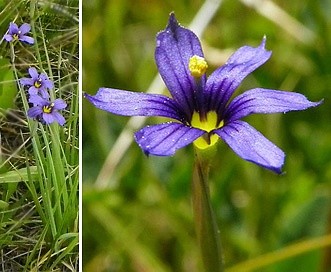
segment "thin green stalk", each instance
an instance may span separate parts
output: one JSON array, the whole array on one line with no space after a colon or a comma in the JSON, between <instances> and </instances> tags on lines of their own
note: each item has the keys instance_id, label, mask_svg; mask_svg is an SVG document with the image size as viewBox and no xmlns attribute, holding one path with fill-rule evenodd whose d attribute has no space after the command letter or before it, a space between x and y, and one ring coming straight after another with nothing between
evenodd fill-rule
<instances>
[{"instance_id":1,"label":"thin green stalk","mask_svg":"<svg viewBox=\"0 0 331 272\"><path fill-rule=\"evenodd\" d=\"M33 271L31 268L35 265L35 267L38 267L38 264L35 264L39 259L40 255L39 256L40 252L38 252L43 246L45 243L45 238L47 235L49 226L47 223L42 230L42 231L35 245L31 251L29 253L27 259L25 263L24 268L22 271ZM35 257L38 256L38 258Z\"/></svg>"},{"instance_id":2,"label":"thin green stalk","mask_svg":"<svg viewBox=\"0 0 331 272\"><path fill-rule=\"evenodd\" d=\"M68 205L68 190L66 180L66 176L65 171L67 171L67 162L65 158L65 154L63 153L63 149L61 141L58 134L58 128L54 126L49 126L52 142L52 152L51 156L53 157L54 167L54 186L58 189L54 192L56 201L54 207L59 213L60 218L57 219L58 231L61 233L66 230L61 227L63 223L63 217L65 210Z\"/></svg>"},{"instance_id":3,"label":"thin green stalk","mask_svg":"<svg viewBox=\"0 0 331 272\"><path fill-rule=\"evenodd\" d=\"M326 247L331 245L331 234L329 234L324 236L300 242L280 249L274 252L271 252L260 256L254 259L249 260L238 264L226 270L226 272L243 272L254 271L258 269L261 269L270 265L277 263L277 262L291 258L295 256Z\"/></svg>"},{"instance_id":4,"label":"thin green stalk","mask_svg":"<svg viewBox=\"0 0 331 272\"><path fill-rule=\"evenodd\" d=\"M329 272L331 267L331 245L330 245L324 249L323 257L321 261L320 268L320 272ZM327 226L327 230L326 230L331 236L331 207L329 207L328 220ZM329 206L331 205L331 202L328 203L330 203Z\"/></svg>"},{"instance_id":5,"label":"thin green stalk","mask_svg":"<svg viewBox=\"0 0 331 272\"><path fill-rule=\"evenodd\" d=\"M39 65L42 69L42 62L41 57L37 40L37 33L35 29L35 13L36 5L37 1L35 0L31 0L30 5L30 16L31 20L30 24L31 28L31 31L33 35L33 37L36 42L34 43L35 55L37 57Z\"/></svg>"},{"instance_id":6,"label":"thin green stalk","mask_svg":"<svg viewBox=\"0 0 331 272\"><path fill-rule=\"evenodd\" d=\"M50 79L54 82L54 79L51 66L51 62L49 57L48 50L46 45L46 41L45 36L43 32L43 30L40 26L39 34L40 32L42 43L43 41L44 52L46 60L46 62L48 66L48 75ZM54 91L50 91L49 93L52 101L55 100L55 95ZM42 25L42 23L40 17L39 18L39 24ZM40 66L43 70L41 63L40 62Z\"/></svg>"},{"instance_id":7,"label":"thin green stalk","mask_svg":"<svg viewBox=\"0 0 331 272\"><path fill-rule=\"evenodd\" d=\"M210 201L210 196L208 182L208 177L210 162L213 156L212 151L208 150L204 151L195 148L195 157L192 181L192 196L196 233L202 256L202 259L206 272L222 272L223 270L221 243L218 228Z\"/></svg>"}]
</instances>

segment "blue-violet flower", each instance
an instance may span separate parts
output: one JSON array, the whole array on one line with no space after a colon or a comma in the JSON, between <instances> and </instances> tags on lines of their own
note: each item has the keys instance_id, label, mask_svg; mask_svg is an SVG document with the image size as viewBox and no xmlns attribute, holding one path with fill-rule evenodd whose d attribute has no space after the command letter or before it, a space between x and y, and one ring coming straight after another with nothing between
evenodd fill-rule
<instances>
[{"instance_id":1,"label":"blue-violet flower","mask_svg":"<svg viewBox=\"0 0 331 272\"><path fill-rule=\"evenodd\" d=\"M228 103L233 93L245 77L267 61L271 57L271 52L265 50L266 37L258 47L243 46L234 53L224 65L216 70L207 78L205 73L208 66L203 54L200 42L196 35L191 31L179 25L173 13L171 13L166 29L157 35L155 57L158 69L173 98L162 95L132 92L107 88L100 88L95 96L85 94L86 98L97 107L115 114L130 116L160 116L172 118L177 121L147 126L135 133L135 140L145 153L160 156L171 156L179 149L193 142L197 148L204 149L214 145L220 137L243 159L249 161L280 174L285 157L285 153L246 122L239 119L255 113L283 113L295 110L302 110L319 105L321 102L310 102L303 94L259 88L249 90L239 95Z\"/></svg>"},{"instance_id":2,"label":"blue-violet flower","mask_svg":"<svg viewBox=\"0 0 331 272\"><path fill-rule=\"evenodd\" d=\"M24 35L27 34L30 30L31 28L29 24L27 23L22 24L20 27L15 23L10 22L8 33L4 37L5 40L9 42L18 40L29 44L33 44L34 43L34 39L31 37Z\"/></svg>"},{"instance_id":3,"label":"blue-violet flower","mask_svg":"<svg viewBox=\"0 0 331 272\"><path fill-rule=\"evenodd\" d=\"M31 95L28 101L28 102L33 103L34 106L29 109L28 112L28 117L31 118L36 118L41 121L43 121L47 124L50 124L56 121L62 126L65 124L65 120L63 116L59 113L56 111L60 110L65 109L67 105L62 99L56 99L56 100L52 102L37 95Z\"/></svg>"},{"instance_id":4,"label":"blue-violet flower","mask_svg":"<svg viewBox=\"0 0 331 272\"><path fill-rule=\"evenodd\" d=\"M48 79L47 75L43 73L39 75L35 67L31 67L28 69L29 75L30 73L31 78L24 78L20 79L20 83L24 86L29 86L29 87L28 91L29 95L36 95L39 93L43 98L48 99L49 95L46 89L52 89L54 85L52 81Z\"/></svg>"}]
</instances>

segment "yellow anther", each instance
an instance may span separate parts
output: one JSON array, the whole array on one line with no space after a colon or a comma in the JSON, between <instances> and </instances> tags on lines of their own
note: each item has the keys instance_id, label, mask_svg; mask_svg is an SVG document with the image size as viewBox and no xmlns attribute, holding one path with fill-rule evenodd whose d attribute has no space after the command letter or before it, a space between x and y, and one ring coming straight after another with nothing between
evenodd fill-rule
<instances>
[{"instance_id":1,"label":"yellow anther","mask_svg":"<svg viewBox=\"0 0 331 272\"><path fill-rule=\"evenodd\" d=\"M46 113L51 113L53 109L54 105L54 103L51 103L51 104L43 106L43 112Z\"/></svg>"},{"instance_id":2,"label":"yellow anther","mask_svg":"<svg viewBox=\"0 0 331 272\"><path fill-rule=\"evenodd\" d=\"M199 113L195 112L193 114L191 122L192 127L198 128L206 131L209 132L215 129L219 128L223 126L223 121L221 121L218 125L217 121L218 117L216 112L215 111L211 111L207 113L207 115L206 120L201 120ZM219 136L215 134L211 133L212 134L206 134L194 141L194 145L198 148L201 149L205 149L217 143Z\"/></svg>"},{"instance_id":3,"label":"yellow anther","mask_svg":"<svg viewBox=\"0 0 331 272\"><path fill-rule=\"evenodd\" d=\"M34 82L34 86L37 88L40 88L42 84L42 79L38 79L38 80Z\"/></svg>"},{"instance_id":4,"label":"yellow anther","mask_svg":"<svg viewBox=\"0 0 331 272\"><path fill-rule=\"evenodd\" d=\"M13 34L12 35L12 36L14 40L18 40L19 38L19 36L21 33L20 29L17 33Z\"/></svg>"},{"instance_id":5,"label":"yellow anther","mask_svg":"<svg viewBox=\"0 0 331 272\"><path fill-rule=\"evenodd\" d=\"M194 55L194 56L190 58L189 65L189 69L191 73L192 76L197 78L202 76L206 71L208 67L208 65L204 58L196 55Z\"/></svg>"}]
</instances>

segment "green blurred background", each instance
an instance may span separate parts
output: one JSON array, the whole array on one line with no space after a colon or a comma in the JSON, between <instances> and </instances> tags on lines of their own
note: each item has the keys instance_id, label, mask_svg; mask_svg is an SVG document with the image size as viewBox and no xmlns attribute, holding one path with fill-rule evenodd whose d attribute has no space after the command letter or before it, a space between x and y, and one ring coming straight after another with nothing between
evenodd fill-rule
<instances>
[{"instance_id":1,"label":"green blurred background","mask_svg":"<svg viewBox=\"0 0 331 272\"><path fill-rule=\"evenodd\" d=\"M255 115L245 119L281 148L287 156L284 168L285 174L280 176L241 159L223 142L219 143L217 157L211 170L210 182L212 202L215 211L223 245L225 266L229 267L298 242L320 236L330 232L331 178L331 15L331 2L327 0L307 0L247 1L223 0L201 38L209 67L208 74L223 63L235 50L244 45L258 46L263 36L267 36L267 49L274 52L268 62L246 78L235 94L256 87L260 87L300 92L313 101L325 100L321 106L302 112L292 112L287 114ZM112 172L115 160L110 158L104 166L108 154L130 118L113 115L94 108L84 99L83 106L83 261L84 271L203 271L195 235L191 205L191 175L193 160L193 146L179 150L173 157L146 157L134 141L123 156L113 151L113 158L120 160ZM146 92L157 73L154 57L156 33L166 27L169 13L174 11L179 22L187 27L204 4L203 0L95 0L91 1L83 0L83 91L94 95L100 86ZM262 268L258 271L330 271L331 250L322 248ZM163 122L165 118L148 118L146 124ZM132 140L133 136L131 131L127 139ZM99 177L101 169L106 176Z\"/></svg>"}]
</instances>

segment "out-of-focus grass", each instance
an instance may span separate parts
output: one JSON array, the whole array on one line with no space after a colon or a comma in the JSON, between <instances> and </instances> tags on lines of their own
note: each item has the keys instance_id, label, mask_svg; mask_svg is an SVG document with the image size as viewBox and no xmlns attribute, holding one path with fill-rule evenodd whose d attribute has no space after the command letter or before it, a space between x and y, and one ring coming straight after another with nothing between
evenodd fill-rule
<instances>
[{"instance_id":1,"label":"out-of-focus grass","mask_svg":"<svg viewBox=\"0 0 331 272\"><path fill-rule=\"evenodd\" d=\"M286 19L280 17L277 23L269 19L276 14L274 8L260 11L242 1L225 0L202 36L203 48L210 66L208 73L223 64L233 51L244 45L257 46L265 34L267 38L267 49L273 51L271 59L251 75L247 77L236 93L259 86L266 88L301 92L313 101L326 99L321 106L306 111L264 116L259 114L245 119L286 152L285 175L279 176L242 160L221 141L210 179L211 194L223 244L225 266L229 267L297 242L325 234L330 227L331 143L331 106L330 102L331 80L331 21L330 17L331 5L328 1L273 1L279 8L298 23L300 31L295 35L288 30L295 25L292 20L288 25ZM101 189L94 184L110 149L130 118L115 116L92 107L87 101L83 101L83 257L84 271L201 271L201 264L195 237L190 201L190 183L193 160L192 146L178 151L174 157L145 157L136 144L132 144L109 179L110 187ZM154 60L155 34L165 28L169 13L174 11L181 25L188 26L204 1L134 1L124 0L102 1L83 1L83 90L93 95L99 87L108 87L138 91L146 91L157 72ZM258 271L317 271L323 267L326 272L331 254L322 248L262 268ZM161 118L148 118L148 124L165 121Z\"/></svg>"}]
</instances>

